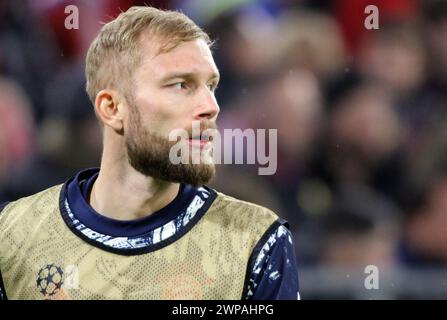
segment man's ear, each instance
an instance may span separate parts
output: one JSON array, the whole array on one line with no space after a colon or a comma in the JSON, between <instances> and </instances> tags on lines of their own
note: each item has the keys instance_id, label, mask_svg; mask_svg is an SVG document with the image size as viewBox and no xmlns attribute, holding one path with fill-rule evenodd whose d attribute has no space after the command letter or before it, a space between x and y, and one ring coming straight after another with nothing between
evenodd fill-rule
<instances>
[{"instance_id":1,"label":"man's ear","mask_svg":"<svg viewBox=\"0 0 447 320\"><path fill-rule=\"evenodd\" d=\"M107 90L100 90L96 96L95 103L95 111L99 119L105 126L109 126L114 130L118 132L122 131L124 126L123 123L123 112L124 110L121 105L119 108L120 101L119 96L115 91Z\"/></svg>"}]
</instances>

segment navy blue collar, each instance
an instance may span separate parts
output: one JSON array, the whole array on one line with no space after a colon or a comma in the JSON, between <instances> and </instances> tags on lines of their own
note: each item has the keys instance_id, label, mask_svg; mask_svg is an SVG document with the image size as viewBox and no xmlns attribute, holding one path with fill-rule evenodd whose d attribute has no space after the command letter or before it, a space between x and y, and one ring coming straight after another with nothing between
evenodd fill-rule
<instances>
[{"instance_id":1,"label":"navy blue collar","mask_svg":"<svg viewBox=\"0 0 447 320\"><path fill-rule=\"evenodd\" d=\"M116 237L133 237L147 233L163 225L176 218L192 200L197 192L197 188L190 185L181 184L179 192L175 199L165 207L146 217L129 221L115 220L102 215L95 211L89 204L87 200L94 182L98 176L99 172L98 168L83 170L75 176L72 180L68 182L67 191L67 200L74 216L87 227L101 233Z\"/></svg>"}]
</instances>

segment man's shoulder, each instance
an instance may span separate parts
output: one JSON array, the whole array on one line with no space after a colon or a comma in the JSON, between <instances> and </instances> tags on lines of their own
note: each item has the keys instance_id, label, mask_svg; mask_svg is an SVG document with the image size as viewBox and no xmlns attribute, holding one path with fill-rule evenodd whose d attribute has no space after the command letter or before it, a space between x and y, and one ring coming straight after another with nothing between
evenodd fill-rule
<instances>
[{"instance_id":1,"label":"man's shoulder","mask_svg":"<svg viewBox=\"0 0 447 320\"><path fill-rule=\"evenodd\" d=\"M223 207L228 207L232 209L241 210L247 213L250 213L258 215L264 215L279 218L275 212L268 208L258 204L242 200L218 191L216 191L218 204Z\"/></svg>"},{"instance_id":2,"label":"man's shoulder","mask_svg":"<svg viewBox=\"0 0 447 320\"><path fill-rule=\"evenodd\" d=\"M35 203L39 201L47 202L51 199L58 199L59 194L62 187L62 184L53 186L39 192L13 201L0 204L0 213L3 214L9 211L13 211L19 209L26 210Z\"/></svg>"},{"instance_id":3,"label":"man's shoulder","mask_svg":"<svg viewBox=\"0 0 447 320\"><path fill-rule=\"evenodd\" d=\"M216 191L217 195L216 199L210 209L218 216L230 223L231 220L233 225L237 225L243 228L253 228L258 229L258 231L264 230L264 231L276 222L282 219L274 212L272 210L260 205L239 199L229 195Z\"/></svg>"},{"instance_id":4,"label":"man's shoulder","mask_svg":"<svg viewBox=\"0 0 447 320\"><path fill-rule=\"evenodd\" d=\"M5 203L0 203L0 215L3 210L10 202L3 202Z\"/></svg>"}]
</instances>

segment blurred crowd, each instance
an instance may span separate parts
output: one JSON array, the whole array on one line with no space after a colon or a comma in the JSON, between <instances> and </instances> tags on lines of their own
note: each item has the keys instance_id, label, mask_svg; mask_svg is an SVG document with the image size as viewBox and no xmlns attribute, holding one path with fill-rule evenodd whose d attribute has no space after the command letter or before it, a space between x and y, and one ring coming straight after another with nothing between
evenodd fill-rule
<instances>
[{"instance_id":1,"label":"blurred crowd","mask_svg":"<svg viewBox=\"0 0 447 320\"><path fill-rule=\"evenodd\" d=\"M367 265L377 265L382 271L396 268L425 271L447 267L447 125L447 28L447 0L336 0L257 0L224 1L214 0L141 1L133 0L54 0L22 1L0 0L0 202L13 200L39 191L65 180L81 169L98 165L101 153L101 134L85 91L84 60L88 46L104 22L132 5L142 5L146 2L161 8L180 9L206 29L216 41L214 53L222 78L216 95L221 108L219 128L278 129L278 162L276 175L259 176L256 165L218 165L216 178L211 185L224 193L271 208L288 221L294 236L298 264L302 269L318 267L361 270ZM79 30L65 30L65 7L71 3L79 7ZM364 25L367 14L363 11L369 3L379 7L379 30L367 30ZM445 279L439 279L439 285L445 287Z\"/></svg>"}]
</instances>

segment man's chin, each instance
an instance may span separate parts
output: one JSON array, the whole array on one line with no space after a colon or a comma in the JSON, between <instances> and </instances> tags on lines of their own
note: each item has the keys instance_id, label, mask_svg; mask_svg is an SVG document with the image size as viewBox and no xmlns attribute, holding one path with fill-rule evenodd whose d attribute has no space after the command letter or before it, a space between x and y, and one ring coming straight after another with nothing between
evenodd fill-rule
<instances>
[{"instance_id":1,"label":"man's chin","mask_svg":"<svg viewBox=\"0 0 447 320\"><path fill-rule=\"evenodd\" d=\"M205 164L197 164L181 165L186 166L185 170L181 170L176 178L177 182L188 184L198 187L208 183L214 178L215 174L215 168L214 164Z\"/></svg>"},{"instance_id":2,"label":"man's chin","mask_svg":"<svg viewBox=\"0 0 447 320\"><path fill-rule=\"evenodd\" d=\"M159 168L154 170L154 167L134 168L145 176L153 178L170 182L188 184L192 185L196 187L201 186L208 183L214 178L215 174L215 168L214 164L169 164L165 166L160 166Z\"/></svg>"}]
</instances>

